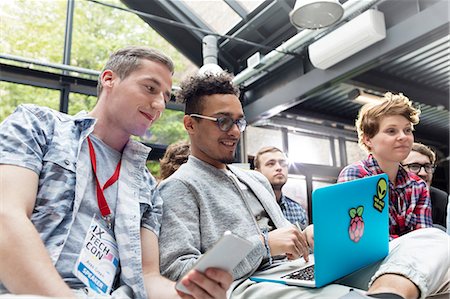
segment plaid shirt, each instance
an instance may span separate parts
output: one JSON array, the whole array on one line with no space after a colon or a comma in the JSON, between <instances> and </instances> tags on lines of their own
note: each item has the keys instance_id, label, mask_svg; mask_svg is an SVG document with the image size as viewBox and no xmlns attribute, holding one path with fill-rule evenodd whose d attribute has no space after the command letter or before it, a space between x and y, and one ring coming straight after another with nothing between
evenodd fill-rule
<instances>
[{"instance_id":1,"label":"plaid shirt","mask_svg":"<svg viewBox=\"0 0 450 299\"><path fill-rule=\"evenodd\" d=\"M431 202L429 194L429 189L424 181L414 174L406 172L400 165L397 175L395 185L389 180L389 209L390 237L395 238L416 229L427 227L432 227L432 223ZM338 182L343 182L374 175L384 173L373 156L369 155L367 159L349 165L342 170L338 178Z\"/></svg>"},{"instance_id":2,"label":"plaid shirt","mask_svg":"<svg viewBox=\"0 0 450 299\"><path fill-rule=\"evenodd\" d=\"M283 214L288 221L294 224L298 221L301 225L302 228L305 228L308 223L307 214L304 208L297 202L289 198L282 194L279 202L278 203L280 207Z\"/></svg>"}]
</instances>

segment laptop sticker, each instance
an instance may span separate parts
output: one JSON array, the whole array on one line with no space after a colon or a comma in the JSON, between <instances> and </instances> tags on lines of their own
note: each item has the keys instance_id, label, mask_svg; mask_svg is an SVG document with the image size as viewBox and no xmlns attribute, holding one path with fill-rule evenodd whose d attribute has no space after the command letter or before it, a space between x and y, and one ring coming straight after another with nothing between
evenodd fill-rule
<instances>
[{"instance_id":1,"label":"laptop sticker","mask_svg":"<svg viewBox=\"0 0 450 299\"><path fill-rule=\"evenodd\" d=\"M384 199L386 197L387 191L387 183L385 179L384 178L380 178L377 184L376 191L376 195L374 195L373 200L373 207L378 211L381 213L384 208L385 204Z\"/></svg>"},{"instance_id":2,"label":"laptop sticker","mask_svg":"<svg viewBox=\"0 0 450 299\"><path fill-rule=\"evenodd\" d=\"M353 242L357 243L363 235L364 231L364 221L362 217L363 212L364 210L363 206L359 206L356 208L352 208L349 210L349 214L351 218L349 228L348 230L350 238Z\"/></svg>"}]
</instances>

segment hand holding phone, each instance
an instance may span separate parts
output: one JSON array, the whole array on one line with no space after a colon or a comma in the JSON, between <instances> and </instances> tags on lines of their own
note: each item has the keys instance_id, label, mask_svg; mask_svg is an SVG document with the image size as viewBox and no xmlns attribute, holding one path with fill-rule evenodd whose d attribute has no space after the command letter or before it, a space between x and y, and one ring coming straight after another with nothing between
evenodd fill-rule
<instances>
[{"instance_id":1,"label":"hand holding phone","mask_svg":"<svg viewBox=\"0 0 450 299\"><path fill-rule=\"evenodd\" d=\"M253 247L251 242L233 234L228 230L214 246L199 258L192 268L203 273L209 268L218 268L230 272L249 254ZM176 284L176 289L177 289L187 294L191 294L181 283L182 277Z\"/></svg>"}]
</instances>

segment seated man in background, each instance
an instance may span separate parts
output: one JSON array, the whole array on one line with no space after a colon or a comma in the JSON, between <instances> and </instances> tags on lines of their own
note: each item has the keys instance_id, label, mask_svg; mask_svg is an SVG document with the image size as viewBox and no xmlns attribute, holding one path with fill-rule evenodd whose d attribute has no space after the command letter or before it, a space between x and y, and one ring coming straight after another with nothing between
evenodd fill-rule
<instances>
[{"instance_id":1,"label":"seated man in background","mask_svg":"<svg viewBox=\"0 0 450 299\"><path fill-rule=\"evenodd\" d=\"M166 150L163 157L160 161L160 175L159 179L164 180L175 172L180 166L186 162L190 153L190 147L189 142L185 141L180 141L169 145Z\"/></svg>"},{"instance_id":2,"label":"seated man in background","mask_svg":"<svg viewBox=\"0 0 450 299\"><path fill-rule=\"evenodd\" d=\"M273 267L273 256L284 255L292 261L300 257L309 260L308 247L315 247L312 224L302 232L286 220L274 199L274 193L267 179L260 172L243 170L232 165L239 140L247 125L239 98L239 90L232 84L232 76L226 73L191 76L182 83L177 99L185 103L184 125L190 137L191 151L188 161L157 187L164 202L163 218L160 236L161 273L172 280L181 279L202 255L212 247L228 229L253 243L253 250L232 270L235 282L229 291L232 298L337 298L348 293L350 287L336 284L314 289L267 282L256 283L246 278L259 270L258 275L274 270L282 275L292 271L291 262L278 260L277 267ZM370 281L369 295L378 298L423 298L427 295L439 291L442 283L448 281L445 276L450 265L448 254L448 235L435 227L416 231L392 241L389 255L375 266L365 268L354 275L355 284L367 290ZM428 251L433 247L433 255ZM295 262L303 263L302 259Z\"/></svg>"},{"instance_id":3,"label":"seated man in background","mask_svg":"<svg viewBox=\"0 0 450 299\"><path fill-rule=\"evenodd\" d=\"M431 204L428 188L425 182L415 175L407 172L400 164L410 153L414 139L412 126L418 124L420 111L414 108L411 101L402 94L385 93L384 100L376 104L366 104L360 109L356 125L360 147L369 153L367 159L359 161L345 167L339 175L338 182L342 182L379 174L386 173L389 179L389 217L390 237L394 238L420 228L432 227Z\"/></svg>"},{"instance_id":4,"label":"seated man in background","mask_svg":"<svg viewBox=\"0 0 450 299\"><path fill-rule=\"evenodd\" d=\"M446 223L448 196L447 192L431 186L434 172L436 165L436 155L432 149L425 145L420 143L414 143L411 151L407 157L402 162L402 166L408 171L417 175L425 181L429 188L432 207L432 215L433 223L446 228Z\"/></svg>"},{"instance_id":5,"label":"seated man in background","mask_svg":"<svg viewBox=\"0 0 450 299\"><path fill-rule=\"evenodd\" d=\"M66 298L169 298L193 298L175 290L174 283L159 275L158 237L162 212L162 201L155 189L157 184L145 165L150 148L130 138L131 134L141 136L160 116L171 95L173 64L169 58L158 51L143 47L127 47L112 54L98 79L98 100L93 110L87 114L83 112L73 116L35 105L21 105L0 126L0 293L9 298L15 294L30 294ZM209 269L203 274L194 271L186 280L187 287L196 298L225 298L225 293L232 280L231 275L219 269Z\"/></svg>"},{"instance_id":6,"label":"seated man in background","mask_svg":"<svg viewBox=\"0 0 450 299\"><path fill-rule=\"evenodd\" d=\"M282 192L282 187L286 184L288 177L288 161L286 155L279 149L273 146L268 146L260 149L255 156L254 163L255 169L263 174L269 181L275 194L275 198L283 213L286 219L290 221L292 224L299 223L303 230L307 225L308 221L306 212L302 205L286 196Z\"/></svg>"}]
</instances>

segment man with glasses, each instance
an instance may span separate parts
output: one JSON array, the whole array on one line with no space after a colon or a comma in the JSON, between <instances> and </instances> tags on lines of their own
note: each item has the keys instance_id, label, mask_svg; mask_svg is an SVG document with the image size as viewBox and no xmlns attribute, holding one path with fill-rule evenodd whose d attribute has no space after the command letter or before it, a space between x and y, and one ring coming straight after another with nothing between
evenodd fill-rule
<instances>
[{"instance_id":1,"label":"man with glasses","mask_svg":"<svg viewBox=\"0 0 450 299\"><path fill-rule=\"evenodd\" d=\"M228 229L254 244L252 251L233 269L232 274L235 281L229 291L232 299L261 298L335 298L348 294L350 287L337 284L315 289L290 286L274 283L256 283L247 278L258 270L257 275L270 273L283 275L293 271L293 267L299 266L309 259L308 250L314 247L312 224L302 231L285 219L276 201L269 181L260 172L240 169L229 164L233 162L236 148L246 124L238 90L232 83L232 76L226 73L192 76L182 83L177 99L185 103L184 125L190 137L191 153L188 160L173 174L161 183L158 189L164 203L162 222L159 241L161 273L172 280L178 280L190 270L198 259L211 248ZM423 297L435 291L443 279L443 273L450 263L444 259L448 254L447 235L438 229L431 228L417 231L395 240L392 251L384 261L355 273L352 279L347 279L349 285L366 289L371 278L373 283L368 291L374 298L402 298L418 298L421 292ZM271 258L280 255L287 256L283 260ZM428 247L433 247L433 256L429 255ZM228 254L233 255L234 248L230 248ZM418 288L412 281L417 282Z\"/></svg>"},{"instance_id":2,"label":"man with glasses","mask_svg":"<svg viewBox=\"0 0 450 299\"><path fill-rule=\"evenodd\" d=\"M448 198L448 194L444 191L431 186L433 175L435 169L436 157L435 153L426 145L419 143L413 143L412 149L407 158L402 161L403 167L408 171L417 175L425 181L429 187L432 206L432 215L433 223L446 228L446 223Z\"/></svg>"},{"instance_id":3,"label":"man with glasses","mask_svg":"<svg viewBox=\"0 0 450 299\"><path fill-rule=\"evenodd\" d=\"M287 220L294 224L298 223L304 229L307 225L308 220L307 217L307 213L300 203L288 197L282 193L282 187L286 184L288 177L288 161L286 155L279 148L272 146L267 146L260 149L255 156L254 163L255 169L263 174L269 181L274 191L276 200Z\"/></svg>"}]
</instances>

